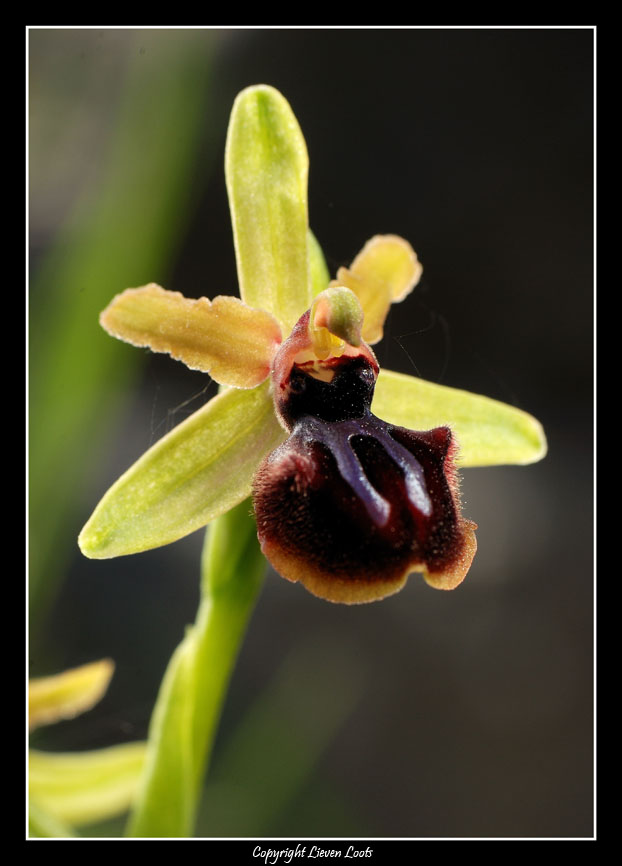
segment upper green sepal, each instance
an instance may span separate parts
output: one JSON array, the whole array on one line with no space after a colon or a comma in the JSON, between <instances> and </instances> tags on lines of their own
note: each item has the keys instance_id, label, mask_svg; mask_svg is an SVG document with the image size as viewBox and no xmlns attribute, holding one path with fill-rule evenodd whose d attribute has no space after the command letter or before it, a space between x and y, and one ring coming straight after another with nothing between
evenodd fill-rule
<instances>
[{"instance_id":1,"label":"upper green sepal","mask_svg":"<svg viewBox=\"0 0 622 866\"><path fill-rule=\"evenodd\" d=\"M522 465L536 462L544 457L547 451L547 442L542 426L533 416L519 409L484 396L436 384L406 375L382 369L377 380L372 410L378 417L395 425L421 430L450 425L459 443L458 465L468 467L515 464Z\"/></svg>"},{"instance_id":2,"label":"upper green sepal","mask_svg":"<svg viewBox=\"0 0 622 866\"><path fill-rule=\"evenodd\" d=\"M287 334L310 304L312 298L307 243L308 220L307 203L308 156L303 135L287 100L274 88L264 85L246 88L236 97L229 124L225 157L225 171L233 228L239 284L241 297L249 306L272 313Z\"/></svg>"}]
</instances>

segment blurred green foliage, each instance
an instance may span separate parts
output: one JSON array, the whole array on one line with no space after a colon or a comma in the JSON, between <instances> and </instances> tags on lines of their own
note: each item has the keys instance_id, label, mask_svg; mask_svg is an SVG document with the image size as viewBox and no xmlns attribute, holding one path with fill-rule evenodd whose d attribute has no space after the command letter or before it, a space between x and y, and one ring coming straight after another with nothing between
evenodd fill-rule
<instances>
[{"instance_id":1,"label":"blurred green foliage","mask_svg":"<svg viewBox=\"0 0 622 866\"><path fill-rule=\"evenodd\" d=\"M165 277L191 215L196 189L196 163L207 105L212 34L205 31L35 31L30 32L30 186L31 239L35 245L41 235L52 234L51 243L31 265L30 329L30 581L31 635L34 639L76 543L80 493L97 471L106 437L141 364L142 355L116 343L99 330L98 315L117 291Z\"/></svg>"},{"instance_id":2,"label":"blurred green foliage","mask_svg":"<svg viewBox=\"0 0 622 866\"><path fill-rule=\"evenodd\" d=\"M332 669L318 669L316 645L303 640L284 660L280 668L237 727L226 736L210 770L198 823L199 835L236 837L240 836L263 837L291 833L290 821L298 815L301 834L359 834L363 829L354 814L349 814L342 794L314 776L318 764L362 698L365 685L363 672L355 659L340 642L326 649L335 661ZM303 803L303 796L313 778L316 786L315 796Z\"/></svg>"},{"instance_id":3,"label":"blurred green foliage","mask_svg":"<svg viewBox=\"0 0 622 866\"><path fill-rule=\"evenodd\" d=\"M347 805L348 780L344 780L343 790L328 782L325 773L318 772L340 733L364 698L367 683L358 661L343 643L329 639L321 649L321 656L334 658L331 669L317 666L318 643L307 639L291 649L275 673L267 678L266 687L249 705L231 729L224 729L219 735L197 818L196 836L201 837L265 837L296 834L307 835L363 836L365 829L355 807ZM124 822L121 818L78 828L79 835L89 837L118 837L124 834Z\"/></svg>"}]
</instances>

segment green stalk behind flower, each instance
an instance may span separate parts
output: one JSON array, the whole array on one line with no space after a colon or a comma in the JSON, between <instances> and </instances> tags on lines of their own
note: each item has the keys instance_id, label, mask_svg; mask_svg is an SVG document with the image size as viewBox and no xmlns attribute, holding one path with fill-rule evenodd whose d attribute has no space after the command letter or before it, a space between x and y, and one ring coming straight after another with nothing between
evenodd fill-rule
<instances>
[{"instance_id":1,"label":"green stalk behind flower","mask_svg":"<svg viewBox=\"0 0 622 866\"><path fill-rule=\"evenodd\" d=\"M191 837L205 768L209 756L227 687L244 633L261 586L266 563L259 549L254 521L250 515L250 504L247 500L211 523L208 529L202 559L201 599L196 620L173 655L162 683L150 726L148 751L141 791L128 825L128 835L135 837Z\"/></svg>"}]
</instances>

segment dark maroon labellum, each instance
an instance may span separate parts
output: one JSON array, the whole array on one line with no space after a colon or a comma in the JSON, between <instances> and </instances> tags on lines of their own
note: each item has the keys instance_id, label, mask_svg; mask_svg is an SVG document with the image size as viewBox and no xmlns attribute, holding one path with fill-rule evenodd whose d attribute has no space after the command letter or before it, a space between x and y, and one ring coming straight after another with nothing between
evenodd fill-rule
<instances>
[{"instance_id":1,"label":"dark maroon labellum","mask_svg":"<svg viewBox=\"0 0 622 866\"><path fill-rule=\"evenodd\" d=\"M421 570L432 585L450 589L462 580L475 553L474 525L461 518L453 459L455 447L450 428L442 427L426 432L416 432L388 424L370 413L377 369L364 354L330 359L317 377L317 367L293 364L288 379L281 382L275 399L277 410L291 432L288 440L265 459L254 482L254 502L261 548L279 573L291 580L299 580L312 592L328 600L355 603L378 599L401 589L410 571Z\"/></svg>"}]
</instances>

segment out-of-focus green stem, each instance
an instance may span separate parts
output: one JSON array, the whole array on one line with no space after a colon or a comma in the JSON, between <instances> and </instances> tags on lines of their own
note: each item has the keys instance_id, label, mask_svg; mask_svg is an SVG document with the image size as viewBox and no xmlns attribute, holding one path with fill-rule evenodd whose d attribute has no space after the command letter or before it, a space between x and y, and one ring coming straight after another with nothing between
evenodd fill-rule
<instances>
[{"instance_id":1,"label":"out-of-focus green stem","mask_svg":"<svg viewBox=\"0 0 622 866\"><path fill-rule=\"evenodd\" d=\"M148 751L141 791L128 825L128 835L135 837L189 837L192 832L205 769L233 667L262 582L265 565L257 540L255 523L250 514L250 504L247 500L212 523L208 529L202 560L201 600L196 620L173 655L162 683L150 726Z\"/></svg>"}]
</instances>

